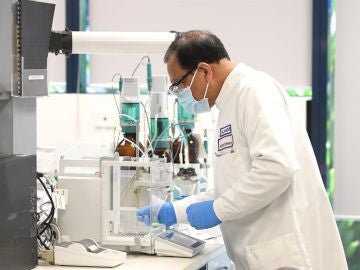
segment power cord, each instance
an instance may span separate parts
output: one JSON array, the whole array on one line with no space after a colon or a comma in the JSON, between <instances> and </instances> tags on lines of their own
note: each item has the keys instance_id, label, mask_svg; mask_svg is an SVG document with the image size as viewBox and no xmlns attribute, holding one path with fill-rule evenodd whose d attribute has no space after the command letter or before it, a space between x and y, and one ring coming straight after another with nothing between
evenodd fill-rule
<instances>
[{"instance_id":1,"label":"power cord","mask_svg":"<svg viewBox=\"0 0 360 270\"><path fill-rule=\"evenodd\" d=\"M42 239L43 235L49 230L50 230L50 236L51 237L47 236L46 237L49 243L51 243L53 235L51 227L51 224L53 220L55 212L55 205L51 195L50 194L43 180L42 181L42 177L45 175L41 173L37 173L37 180L39 181L47 195L51 204L51 209L49 214L45 219L45 220L40 223L37 227L37 238L40 243L40 247L41 246L47 250L50 250L50 246ZM39 215L39 219L40 221L40 217Z\"/></svg>"}]
</instances>

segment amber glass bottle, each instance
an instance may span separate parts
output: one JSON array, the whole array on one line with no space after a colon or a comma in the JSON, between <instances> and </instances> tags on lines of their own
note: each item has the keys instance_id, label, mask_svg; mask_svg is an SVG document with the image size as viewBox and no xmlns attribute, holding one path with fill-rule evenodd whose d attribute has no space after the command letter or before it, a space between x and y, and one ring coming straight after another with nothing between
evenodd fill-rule
<instances>
[{"instance_id":1,"label":"amber glass bottle","mask_svg":"<svg viewBox=\"0 0 360 270\"><path fill-rule=\"evenodd\" d=\"M127 140L123 139L117 146L115 152L119 152L119 156L123 156L136 157L136 153L137 149L133 144L128 141L130 141L136 144L136 133L125 133L124 136ZM144 151L144 148L142 144L140 143L139 142L139 146L142 151ZM139 156L142 156L142 154L139 150Z\"/></svg>"},{"instance_id":2,"label":"amber glass bottle","mask_svg":"<svg viewBox=\"0 0 360 270\"><path fill-rule=\"evenodd\" d=\"M197 138L193 135L191 129L185 129L185 138L178 139L174 141L173 146L173 157L174 163L180 163L180 158L181 140L187 139L188 149L189 159L189 163L199 163L199 142ZM183 143L182 152L182 162L185 163L185 143Z\"/></svg>"}]
</instances>

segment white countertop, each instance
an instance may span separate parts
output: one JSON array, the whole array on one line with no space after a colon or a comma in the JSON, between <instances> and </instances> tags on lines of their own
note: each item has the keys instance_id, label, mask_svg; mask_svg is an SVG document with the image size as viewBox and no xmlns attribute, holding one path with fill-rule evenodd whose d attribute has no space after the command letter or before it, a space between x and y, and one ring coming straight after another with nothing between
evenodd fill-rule
<instances>
[{"instance_id":1,"label":"white countertop","mask_svg":"<svg viewBox=\"0 0 360 270\"><path fill-rule=\"evenodd\" d=\"M192 270L197 269L203 266L210 261L220 255L224 254L226 251L224 245L221 241L213 241L206 244L204 249L196 256L192 258L163 257L154 255L138 254L131 254L127 256L127 260L123 264L113 268L109 268L107 269L122 270L168 270L171 268L171 270ZM102 270L107 268L89 267L61 266L54 265L40 265L33 270Z\"/></svg>"}]
</instances>

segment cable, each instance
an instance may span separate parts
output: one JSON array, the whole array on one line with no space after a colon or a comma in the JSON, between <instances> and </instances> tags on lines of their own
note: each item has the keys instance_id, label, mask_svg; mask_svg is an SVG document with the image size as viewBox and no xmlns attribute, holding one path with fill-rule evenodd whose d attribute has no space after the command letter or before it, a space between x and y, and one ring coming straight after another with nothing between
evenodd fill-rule
<instances>
[{"instance_id":1,"label":"cable","mask_svg":"<svg viewBox=\"0 0 360 270\"><path fill-rule=\"evenodd\" d=\"M189 164L189 147L187 139L189 135L190 136L191 133L187 135L186 136L180 125L179 124L175 124L178 128L184 139L185 140L181 140L184 142L185 150L185 164Z\"/></svg>"},{"instance_id":2,"label":"cable","mask_svg":"<svg viewBox=\"0 0 360 270\"><path fill-rule=\"evenodd\" d=\"M37 221L37 223L40 224L44 222L49 216L51 211L51 208L49 213L46 212L50 209L48 209L44 210L43 207L45 205L50 204L51 206L51 202L49 201L47 202L46 202L40 205L40 212L36 213L38 214Z\"/></svg>"},{"instance_id":3,"label":"cable","mask_svg":"<svg viewBox=\"0 0 360 270\"><path fill-rule=\"evenodd\" d=\"M140 103L142 106L144 110L144 112L146 116L146 120L148 127L149 133L150 135L151 129L149 121L149 117L144 103L140 101Z\"/></svg>"},{"instance_id":4,"label":"cable","mask_svg":"<svg viewBox=\"0 0 360 270\"><path fill-rule=\"evenodd\" d=\"M179 124L177 124L171 123L169 126L160 133L159 138L161 138L164 134L167 131L174 126L179 126ZM152 141L151 140L152 144L155 140L157 140L155 143L156 144L152 147L155 148L156 148L156 146L159 140L156 139L156 136L157 138L157 134L155 134L155 135ZM187 137L180 128L179 130L181 131L182 135L183 136L178 136L178 138L187 138ZM185 143L185 147L188 147L187 142L185 139L184 145Z\"/></svg>"},{"instance_id":5,"label":"cable","mask_svg":"<svg viewBox=\"0 0 360 270\"><path fill-rule=\"evenodd\" d=\"M53 235L56 237L54 237L56 241L55 243L57 243L61 238L61 233L60 229L56 224L52 223L50 225L52 232L52 236L54 231L57 234Z\"/></svg>"},{"instance_id":6,"label":"cable","mask_svg":"<svg viewBox=\"0 0 360 270\"><path fill-rule=\"evenodd\" d=\"M50 247L45 244L39 235L38 234L37 238L41 244L46 250L50 250Z\"/></svg>"},{"instance_id":7,"label":"cable","mask_svg":"<svg viewBox=\"0 0 360 270\"><path fill-rule=\"evenodd\" d=\"M143 156L148 156L148 153L145 155L145 152L142 150L141 149L136 143L130 140L125 137L123 137L123 140L125 140L129 142L137 148L143 155ZM126 114L119 113L119 114L117 115L126 117L128 118L136 123L139 122L139 121L130 116ZM121 132L121 128L120 131L118 132Z\"/></svg>"},{"instance_id":8,"label":"cable","mask_svg":"<svg viewBox=\"0 0 360 270\"><path fill-rule=\"evenodd\" d=\"M173 156L173 161L176 157L180 152L180 147L178 147L177 150ZM173 138L173 143L175 141ZM180 158L179 156L179 160L180 162ZM179 138L178 136L177 140ZM173 154L173 151L172 152Z\"/></svg>"},{"instance_id":9,"label":"cable","mask_svg":"<svg viewBox=\"0 0 360 270\"><path fill-rule=\"evenodd\" d=\"M39 180L46 192L51 202L52 207L49 216L40 224L39 228L40 227L44 224L46 225L44 229L39 233L40 235L50 226L50 222L51 222L54 216L55 208L55 206L51 196L45 185L41 179L40 177L36 178Z\"/></svg>"},{"instance_id":10,"label":"cable","mask_svg":"<svg viewBox=\"0 0 360 270\"><path fill-rule=\"evenodd\" d=\"M123 202L126 196L127 192L128 192L130 187L134 182L135 180L139 180L140 178L141 177L137 178L137 173L135 173L131 178L127 184L126 185L122 192L120 194L121 202Z\"/></svg>"},{"instance_id":11,"label":"cable","mask_svg":"<svg viewBox=\"0 0 360 270\"><path fill-rule=\"evenodd\" d=\"M175 123L171 123L168 127L161 132L159 136L160 138L164 135L164 131L165 132L171 128L175 126L179 127L179 130L182 135L183 136L178 136L178 138L187 138L187 137L184 133L182 129L181 129L179 124ZM152 143L156 140L157 134L155 134L154 139L153 138ZM188 147L186 139L184 143L186 148L187 147ZM158 140L157 141L155 144L154 147L155 149L158 141Z\"/></svg>"},{"instance_id":12,"label":"cable","mask_svg":"<svg viewBox=\"0 0 360 270\"><path fill-rule=\"evenodd\" d=\"M144 157L146 156L143 150L141 150L141 148L134 142L130 140L125 137L123 137L123 140L128 141L130 144L131 142L131 145L136 147L142 154Z\"/></svg>"},{"instance_id":13,"label":"cable","mask_svg":"<svg viewBox=\"0 0 360 270\"><path fill-rule=\"evenodd\" d=\"M148 138L147 136L149 143L149 148L151 148L151 149L154 154L154 150L153 148L150 140L149 137L151 133L151 128L150 126L148 114L145 106L143 103L144 102L140 102L140 104L143 106L144 112L146 116L146 118L145 116L148 127L149 135ZM147 147L145 150L146 154L147 152L148 154L149 150Z\"/></svg>"},{"instance_id":14,"label":"cable","mask_svg":"<svg viewBox=\"0 0 360 270\"><path fill-rule=\"evenodd\" d=\"M158 130L157 131L157 126L158 114L155 114L155 120L154 118L155 124L155 129L153 137L154 136L155 137L151 140L151 144L150 142L151 146L152 144L155 140L157 136ZM153 149L156 149L156 147L153 147ZM167 130L166 128L165 130Z\"/></svg>"},{"instance_id":15,"label":"cable","mask_svg":"<svg viewBox=\"0 0 360 270\"><path fill-rule=\"evenodd\" d=\"M153 154L154 152L154 148L152 146L151 141L148 135L146 140L148 141L149 145L150 146L146 148L145 151L148 155L149 153L149 151L151 150Z\"/></svg>"},{"instance_id":16,"label":"cable","mask_svg":"<svg viewBox=\"0 0 360 270\"><path fill-rule=\"evenodd\" d=\"M115 141L116 131L117 127L115 127L114 130L114 143L117 143L115 144L114 148L114 152L116 151L118 144L119 146L120 140L121 129L120 127L118 134L117 132L117 137L116 142Z\"/></svg>"},{"instance_id":17,"label":"cable","mask_svg":"<svg viewBox=\"0 0 360 270\"><path fill-rule=\"evenodd\" d=\"M143 56L140 61L136 66L132 73L132 77L134 77L135 74L141 64L144 65L143 61L146 57L148 60L146 65L147 67L146 71L147 75L146 74L148 90L150 93L152 89L152 68L151 61L149 56Z\"/></svg>"},{"instance_id":18,"label":"cable","mask_svg":"<svg viewBox=\"0 0 360 270\"><path fill-rule=\"evenodd\" d=\"M37 173L37 179L41 184L47 195L51 203L52 208L51 209L49 216L38 226L38 238L42 238L41 237L41 236L49 227L50 229L50 223L51 223L54 216L55 210L55 205L53 200L49 192L41 178L41 177L45 176L43 174L39 173ZM41 244L46 248L47 246L43 244L43 242L39 239ZM39 233L39 230L44 224L45 226Z\"/></svg>"},{"instance_id":19,"label":"cable","mask_svg":"<svg viewBox=\"0 0 360 270\"><path fill-rule=\"evenodd\" d=\"M113 137L113 141L114 139L113 144L113 150L115 153L118 143L119 135L117 140L115 139L116 133L116 125L114 128Z\"/></svg>"},{"instance_id":20,"label":"cable","mask_svg":"<svg viewBox=\"0 0 360 270\"><path fill-rule=\"evenodd\" d=\"M44 247L46 250L50 250L50 247L53 246L58 239L60 239L60 230L57 225L53 223L53 219L55 214L55 204L49 191L44 182L42 178L44 178L50 185L51 192L54 192L54 181L49 177L41 173L37 173L37 180L39 181L48 197L49 201L43 203L39 207L41 211L40 213L37 213L38 222L37 227L37 232L38 246L41 251ZM51 204L50 214L46 214L46 209L43 207L48 204ZM43 221L41 218L42 215L47 215Z\"/></svg>"},{"instance_id":21,"label":"cable","mask_svg":"<svg viewBox=\"0 0 360 270\"><path fill-rule=\"evenodd\" d=\"M119 73L115 73L112 78L112 91L115 102L117 108L117 112L120 113L120 109L116 99L115 92L114 84L113 83L116 76L120 76L120 80L122 80L122 75ZM122 89L119 89L119 93L121 90Z\"/></svg>"},{"instance_id":22,"label":"cable","mask_svg":"<svg viewBox=\"0 0 360 270\"><path fill-rule=\"evenodd\" d=\"M182 155L183 151L183 143L184 145L183 140L181 140L180 145L179 159L179 163L182 164L183 164L183 153Z\"/></svg>"},{"instance_id":23,"label":"cable","mask_svg":"<svg viewBox=\"0 0 360 270\"><path fill-rule=\"evenodd\" d=\"M123 116L128 118L136 123L139 121L134 118L126 114L120 113L118 113L118 116Z\"/></svg>"},{"instance_id":24,"label":"cable","mask_svg":"<svg viewBox=\"0 0 360 270\"><path fill-rule=\"evenodd\" d=\"M148 59L148 63L150 63L150 57L148 56L143 56L140 61L136 66L133 71L131 76L134 77L134 76L140 65L144 65L143 61L146 57Z\"/></svg>"}]
</instances>

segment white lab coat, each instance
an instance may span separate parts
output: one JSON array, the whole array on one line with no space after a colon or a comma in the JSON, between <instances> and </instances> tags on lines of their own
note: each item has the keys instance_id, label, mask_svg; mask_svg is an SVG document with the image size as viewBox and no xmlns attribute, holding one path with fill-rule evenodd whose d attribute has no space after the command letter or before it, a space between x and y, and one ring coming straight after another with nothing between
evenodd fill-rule
<instances>
[{"instance_id":1,"label":"white lab coat","mask_svg":"<svg viewBox=\"0 0 360 270\"><path fill-rule=\"evenodd\" d=\"M304 126L295 126L291 110L287 105L288 95L281 85L267 74L255 70L241 63L229 74L216 100L216 105L219 110L219 115L214 146L214 170L215 196L214 209L216 214L222 222L220 226L228 254L236 266L236 270L275 270L282 267L292 267L299 270L344 270L348 269L341 241L331 207L322 181L311 145ZM174 204L178 222L186 221L186 207L194 202L211 199L211 194L202 194L189 197Z\"/></svg>"}]
</instances>

